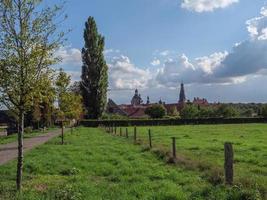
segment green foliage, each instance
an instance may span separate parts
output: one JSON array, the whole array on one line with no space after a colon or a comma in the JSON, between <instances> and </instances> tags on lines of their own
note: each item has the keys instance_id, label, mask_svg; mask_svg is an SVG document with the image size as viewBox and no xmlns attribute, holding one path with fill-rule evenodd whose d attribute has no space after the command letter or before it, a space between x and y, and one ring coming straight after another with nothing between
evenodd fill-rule
<instances>
[{"instance_id":1,"label":"green foliage","mask_svg":"<svg viewBox=\"0 0 267 200\"><path fill-rule=\"evenodd\" d=\"M151 117L152 118L163 118L166 114L166 110L164 106L160 104L157 104L150 106L147 108L146 107L145 114Z\"/></svg>"},{"instance_id":2,"label":"green foliage","mask_svg":"<svg viewBox=\"0 0 267 200\"><path fill-rule=\"evenodd\" d=\"M180 115L178 111L177 110L176 106L174 106L170 108L170 111L169 109L167 113L168 115L169 116L173 118L180 118Z\"/></svg>"},{"instance_id":3,"label":"green foliage","mask_svg":"<svg viewBox=\"0 0 267 200\"><path fill-rule=\"evenodd\" d=\"M200 107L198 115L199 115L199 118L211 118L216 117L216 110L214 108L210 107Z\"/></svg>"},{"instance_id":4,"label":"green foliage","mask_svg":"<svg viewBox=\"0 0 267 200\"><path fill-rule=\"evenodd\" d=\"M64 117L69 120L74 119L79 120L81 117L83 111L82 102L82 97L73 93L67 92L68 93L64 93L61 98L61 104L60 111L64 113Z\"/></svg>"},{"instance_id":5,"label":"green foliage","mask_svg":"<svg viewBox=\"0 0 267 200\"><path fill-rule=\"evenodd\" d=\"M101 118L103 120L115 120L128 119L128 117L126 116L121 115L117 114L112 114L104 113Z\"/></svg>"},{"instance_id":6,"label":"green foliage","mask_svg":"<svg viewBox=\"0 0 267 200\"><path fill-rule=\"evenodd\" d=\"M238 117L239 115L239 113L237 109L236 109L232 106L225 104L221 104L218 108L216 112L216 113L218 117L229 118Z\"/></svg>"},{"instance_id":7,"label":"green foliage","mask_svg":"<svg viewBox=\"0 0 267 200\"><path fill-rule=\"evenodd\" d=\"M60 72L57 78L56 83L56 90L58 95L59 109L58 114L57 112L58 120L71 120L73 119L78 120L80 119L83 112L82 99L81 95L74 93L69 89L70 85L70 77L67 73L62 70L64 69L60 69Z\"/></svg>"},{"instance_id":8,"label":"green foliage","mask_svg":"<svg viewBox=\"0 0 267 200\"><path fill-rule=\"evenodd\" d=\"M25 127L24 131L25 131L26 134L28 134L32 132L33 131L33 127L29 126L30 127Z\"/></svg>"},{"instance_id":9,"label":"green foliage","mask_svg":"<svg viewBox=\"0 0 267 200\"><path fill-rule=\"evenodd\" d=\"M261 107L260 111L260 115L263 117L267 117L267 105L265 105Z\"/></svg>"},{"instance_id":10,"label":"green foliage","mask_svg":"<svg viewBox=\"0 0 267 200\"><path fill-rule=\"evenodd\" d=\"M82 50L82 61L83 59L81 89L85 108L87 112L87 118L96 119L100 118L103 114L105 110L107 102L108 75L108 67L105 60L104 55L104 37L98 33L97 26L95 21L93 17L89 17L85 25L84 34L84 38L85 44Z\"/></svg>"},{"instance_id":11,"label":"green foliage","mask_svg":"<svg viewBox=\"0 0 267 200\"><path fill-rule=\"evenodd\" d=\"M41 8L42 0L2 0L0 3L0 86L0 103L5 105L8 109L13 111L18 121L19 130L18 133L18 149L17 182L17 190L21 189L23 154L23 140L25 113L30 110L33 102L33 96L38 87L39 78L41 77L49 71L50 66L58 62L58 59L54 56L55 52L62 44L64 40L64 33L58 31L58 21L61 21L62 12L59 13L60 7L58 6Z\"/></svg>"},{"instance_id":12,"label":"green foliage","mask_svg":"<svg viewBox=\"0 0 267 200\"><path fill-rule=\"evenodd\" d=\"M199 111L197 106L189 104L186 104L183 109L182 109L180 114L182 118L187 119L191 119L198 118L199 116Z\"/></svg>"}]
</instances>

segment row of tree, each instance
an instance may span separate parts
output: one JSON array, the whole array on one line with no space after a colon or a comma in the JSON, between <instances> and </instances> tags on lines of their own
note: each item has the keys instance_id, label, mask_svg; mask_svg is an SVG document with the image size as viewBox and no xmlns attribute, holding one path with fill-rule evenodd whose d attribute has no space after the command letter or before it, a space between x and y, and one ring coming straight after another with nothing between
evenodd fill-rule
<instances>
[{"instance_id":1,"label":"row of tree","mask_svg":"<svg viewBox=\"0 0 267 200\"><path fill-rule=\"evenodd\" d=\"M260 117L267 117L267 105L258 105L257 109L252 110L251 108L244 109L244 107L242 110L238 107L232 104L225 104L205 106L199 106L192 104L185 104L181 110L182 111L178 112L176 107L174 106L168 110L164 107L165 106L160 104L156 104L149 107L145 110L145 114L152 118L182 118L186 119L205 118L222 118L245 117L251 117L255 116Z\"/></svg>"}]
</instances>

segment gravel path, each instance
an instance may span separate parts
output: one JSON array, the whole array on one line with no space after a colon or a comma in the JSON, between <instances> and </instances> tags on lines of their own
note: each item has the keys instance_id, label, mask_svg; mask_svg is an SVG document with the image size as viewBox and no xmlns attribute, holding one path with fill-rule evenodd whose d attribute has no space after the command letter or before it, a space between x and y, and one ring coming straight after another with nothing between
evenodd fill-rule
<instances>
[{"instance_id":1,"label":"gravel path","mask_svg":"<svg viewBox=\"0 0 267 200\"><path fill-rule=\"evenodd\" d=\"M61 129L48 133L34 137L26 139L24 139L24 152L25 152L34 148L45 143L49 140L61 134ZM17 149L18 145L17 142L12 142L12 143L1 145L0 146L0 165L2 165L16 158L17 158L17 154L18 150Z\"/></svg>"}]
</instances>

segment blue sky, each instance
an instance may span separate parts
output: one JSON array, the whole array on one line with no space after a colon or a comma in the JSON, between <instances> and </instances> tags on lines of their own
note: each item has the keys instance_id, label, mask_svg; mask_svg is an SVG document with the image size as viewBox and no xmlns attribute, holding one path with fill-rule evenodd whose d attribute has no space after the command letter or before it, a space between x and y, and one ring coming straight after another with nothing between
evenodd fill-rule
<instances>
[{"instance_id":1,"label":"blue sky","mask_svg":"<svg viewBox=\"0 0 267 200\"><path fill-rule=\"evenodd\" d=\"M78 80L81 67L81 62L79 52L83 45L83 30L86 19L90 16L94 17L98 25L99 32L105 36L106 44L106 58L110 71L110 89L132 89L120 91L110 91L109 96L119 103L129 103L134 88L139 88L143 96L150 96L152 101L158 101L160 97L167 102L177 102L179 83L183 80L186 85L187 98L191 99L196 96L205 97L210 101L231 102L267 102L267 93L262 86L267 84L266 70L267 66L267 61L264 57L267 52L267 12L264 7L266 2L262 0L68 0L65 9L66 13L69 17L65 23L65 27L72 28L72 32L68 36L68 45L57 53L62 56L63 60L61 67L73 75L73 79ZM56 1L46 0L50 4Z\"/></svg>"}]
</instances>

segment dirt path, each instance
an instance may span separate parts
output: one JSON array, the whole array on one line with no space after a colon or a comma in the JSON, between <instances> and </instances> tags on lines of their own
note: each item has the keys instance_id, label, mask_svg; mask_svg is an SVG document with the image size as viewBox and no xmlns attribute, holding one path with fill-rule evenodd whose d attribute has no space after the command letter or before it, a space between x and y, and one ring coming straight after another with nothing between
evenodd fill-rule
<instances>
[{"instance_id":1,"label":"dirt path","mask_svg":"<svg viewBox=\"0 0 267 200\"><path fill-rule=\"evenodd\" d=\"M25 152L34 148L40 145L45 143L49 140L61 134L61 129L55 131L41 135L26 139L24 139L24 152ZM17 158L17 146L18 146L17 142L12 142L12 143L1 145L0 146L0 165L2 165L16 158Z\"/></svg>"}]
</instances>

